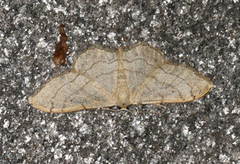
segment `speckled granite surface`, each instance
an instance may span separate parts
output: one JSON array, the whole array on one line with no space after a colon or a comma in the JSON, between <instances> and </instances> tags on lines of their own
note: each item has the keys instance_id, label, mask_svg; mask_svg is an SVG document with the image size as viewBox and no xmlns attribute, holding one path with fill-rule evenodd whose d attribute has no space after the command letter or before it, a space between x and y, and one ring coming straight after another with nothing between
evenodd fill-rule
<instances>
[{"instance_id":1,"label":"speckled granite surface","mask_svg":"<svg viewBox=\"0 0 240 164\"><path fill-rule=\"evenodd\" d=\"M216 163L240 163L240 89L240 33L240 0L226 1L187 1L177 2L169 0L165 1L127 1L123 0L117 1L107 0L93 1L18 1L6 1L0 2L0 90L0 139L0 163L125 163ZM153 105L132 106L128 108L131 112L122 111L114 112L104 109L95 109L63 114L54 114L42 112L31 107L26 99L42 84L53 75L58 74L62 71L70 69L74 60L79 53L92 45L97 45L109 48L115 48L119 46L127 47L137 42L144 42L162 50L169 60L192 66L196 70L212 79L214 86L208 94L200 99L189 103L163 104L166 108ZM59 27L61 23L65 24L66 33L69 39L68 44L71 55L67 57L67 64L56 68L52 61L55 46L59 38ZM165 115L157 114L153 112L160 112ZM137 111L148 111L143 113Z\"/></svg>"}]
</instances>

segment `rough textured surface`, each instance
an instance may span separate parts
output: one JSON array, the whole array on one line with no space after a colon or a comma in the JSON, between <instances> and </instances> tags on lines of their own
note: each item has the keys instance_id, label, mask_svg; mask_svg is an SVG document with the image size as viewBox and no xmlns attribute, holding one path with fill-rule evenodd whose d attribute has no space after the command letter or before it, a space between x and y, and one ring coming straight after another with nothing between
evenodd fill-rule
<instances>
[{"instance_id":1,"label":"rough textured surface","mask_svg":"<svg viewBox=\"0 0 240 164\"><path fill-rule=\"evenodd\" d=\"M47 112L60 113L68 112L86 109L99 108L117 106L121 108L125 108L132 104L135 105L147 104L168 103L187 102L200 98L208 92L213 85L208 79L199 75L192 70L190 68L172 63L168 63L161 51L153 49L152 47L143 44L124 51L121 46L115 51L108 51L97 48L92 48L84 53L79 55L73 67L70 71L64 72L53 78L48 82L39 90L29 98L29 103L36 108Z\"/></svg>"},{"instance_id":2,"label":"rough textured surface","mask_svg":"<svg viewBox=\"0 0 240 164\"><path fill-rule=\"evenodd\" d=\"M87 1L13 1L5 0L0 3L0 80L0 129L0 163L127 163L156 163L160 162L165 163L239 163L240 127L240 107L239 88L240 78L239 47L240 39L239 35L240 13L239 0L227 1L187 1L175 2L170 0L166 1L110 1L102 0L93 2ZM103 109L89 110L63 114L55 114L43 112L33 108L28 103L28 97L48 79L64 70L69 70L78 55L92 45L97 45L111 48L124 47L142 41L146 42L161 50L168 59L191 66L197 71L212 79L214 86L208 94L202 98L189 103L163 104L166 108L150 105L129 106L129 111L114 112ZM68 37L68 51L73 53L67 57L66 65L55 67L52 58L56 44L59 40L59 26L62 22L65 26L65 30ZM140 110L149 113L136 113ZM154 114L161 111L164 115Z\"/></svg>"}]
</instances>

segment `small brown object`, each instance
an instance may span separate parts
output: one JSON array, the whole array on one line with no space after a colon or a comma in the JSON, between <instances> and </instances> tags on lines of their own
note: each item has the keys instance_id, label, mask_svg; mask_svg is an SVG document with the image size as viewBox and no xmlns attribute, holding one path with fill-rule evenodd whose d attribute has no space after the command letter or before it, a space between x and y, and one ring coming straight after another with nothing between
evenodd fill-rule
<instances>
[{"instance_id":1,"label":"small brown object","mask_svg":"<svg viewBox=\"0 0 240 164\"><path fill-rule=\"evenodd\" d=\"M65 57L71 53L66 54L68 47L66 43L68 39L65 33L64 28L65 27L62 23L60 26L60 34L61 34L59 43L56 46L55 52L54 54L53 61L55 64L56 65L63 65L65 62Z\"/></svg>"}]
</instances>

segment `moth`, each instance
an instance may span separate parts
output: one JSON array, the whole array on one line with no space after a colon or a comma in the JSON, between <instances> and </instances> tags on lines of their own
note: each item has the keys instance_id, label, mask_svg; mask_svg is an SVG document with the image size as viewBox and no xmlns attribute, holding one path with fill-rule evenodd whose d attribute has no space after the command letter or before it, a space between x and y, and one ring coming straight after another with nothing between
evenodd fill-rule
<instances>
[{"instance_id":1,"label":"moth","mask_svg":"<svg viewBox=\"0 0 240 164\"><path fill-rule=\"evenodd\" d=\"M106 50L101 48L93 47L89 49L85 52L79 55L70 71L64 72L52 78L37 91L33 95L29 97L29 103L34 107L43 111L58 113L68 112L80 110L105 107L118 106L122 108L126 108L130 105L168 103L188 102L202 97L213 87L213 83L208 78L193 70L192 68L167 61L161 51L146 44L142 43L131 47L130 49L124 49L120 46L115 50Z\"/></svg>"}]
</instances>

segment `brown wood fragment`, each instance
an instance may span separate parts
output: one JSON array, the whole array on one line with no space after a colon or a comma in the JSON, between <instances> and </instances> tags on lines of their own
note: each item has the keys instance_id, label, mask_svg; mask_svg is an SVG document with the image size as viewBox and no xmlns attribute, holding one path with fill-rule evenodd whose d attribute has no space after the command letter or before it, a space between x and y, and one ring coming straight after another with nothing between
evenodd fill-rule
<instances>
[{"instance_id":1,"label":"brown wood fragment","mask_svg":"<svg viewBox=\"0 0 240 164\"><path fill-rule=\"evenodd\" d=\"M59 43L56 46L55 52L54 54L53 61L55 64L56 65L63 65L65 62L65 57L71 53L66 54L68 47L66 43L68 39L65 33L64 28L65 27L62 23L60 26L60 34L61 34Z\"/></svg>"}]
</instances>

